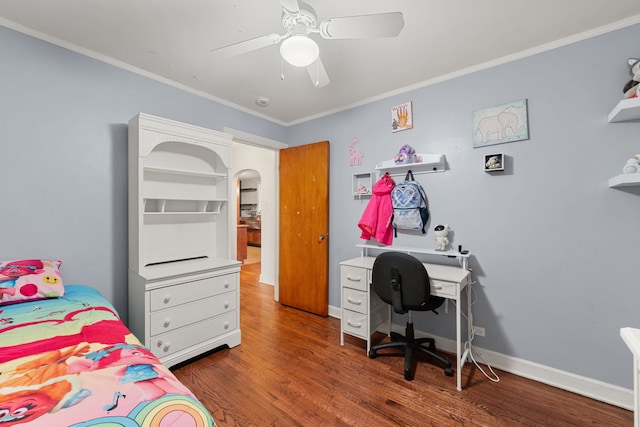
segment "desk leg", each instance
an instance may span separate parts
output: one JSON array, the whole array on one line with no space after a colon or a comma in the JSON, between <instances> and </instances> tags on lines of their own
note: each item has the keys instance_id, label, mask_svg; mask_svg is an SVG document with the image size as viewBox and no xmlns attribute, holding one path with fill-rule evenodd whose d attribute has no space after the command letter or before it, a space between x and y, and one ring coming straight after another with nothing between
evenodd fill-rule
<instances>
[{"instance_id":1,"label":"desk leg","mask_svg":"<svg viewBox=\"0 0 640 427\"><path fill-rule=\"evenodd\" d=\"M462 390L461 383L461 370L462 366L461 359L461 306L461 300L459 299L456 303L456 366L457 386L457 390L460 391Z\"/></svg>"}]
</instances>

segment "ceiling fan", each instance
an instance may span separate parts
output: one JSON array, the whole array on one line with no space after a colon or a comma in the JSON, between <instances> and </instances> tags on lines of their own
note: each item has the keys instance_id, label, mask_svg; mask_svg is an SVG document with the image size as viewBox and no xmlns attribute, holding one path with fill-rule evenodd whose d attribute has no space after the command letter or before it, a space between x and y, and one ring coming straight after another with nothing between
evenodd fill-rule
<instances>
[{"instance_id":1,"label":"ceiling fan","mask_svg":"<svg viewBox=\"0 0 640 427\"><path fill-rule=\"evenodd\" d=\"M343 39L389 37L394 37L398 36L404 25L402 12L394 12L346 17L330 18L318 22L314 9L306 3L296 0L280 0L282 8L282 24L285 30L284 34L270 34L211 50L215 56L233 56L238 55L281 43L280 52L283 59L292 65L306 68L315 86L320 87L329 84L329 78L319 56L319 46L309 37L311 33L319 33L323 39Z\"/></svg>"}]
</instances>

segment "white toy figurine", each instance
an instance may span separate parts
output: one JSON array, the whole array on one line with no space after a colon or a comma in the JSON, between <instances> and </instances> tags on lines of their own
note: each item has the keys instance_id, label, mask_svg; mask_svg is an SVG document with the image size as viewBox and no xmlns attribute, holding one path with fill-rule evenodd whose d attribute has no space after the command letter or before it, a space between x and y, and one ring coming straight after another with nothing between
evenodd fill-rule
<instances>
[{"instance_id":1,"label":"white toy figurine","mask_svg":"<svg viewBox=\"0 0 640 427\"><path fill-rule=\"evenodd\" d=\"M436 250L446 250L447 245L449 244L448 235L450 229L448 225L438 225L434 228L434 232L436 241Z\"/></svg>"},{"instance_id":2,"label":"white toy figurine","mask_svg":"<svg viewBox=\"0 0 640 427\"><path fill-rule=\"evenodd\" d=\"M640 171L640 154L637 154L636 156L628 160L624 167L623 168L623 173L628 174L635 173L639 173Z\"/></svg>"}]
</instances>

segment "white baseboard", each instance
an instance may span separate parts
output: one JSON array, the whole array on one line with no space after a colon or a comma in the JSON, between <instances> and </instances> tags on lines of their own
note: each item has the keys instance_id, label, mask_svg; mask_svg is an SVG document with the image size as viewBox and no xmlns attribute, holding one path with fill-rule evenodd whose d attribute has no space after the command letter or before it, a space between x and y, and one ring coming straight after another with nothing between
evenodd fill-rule
<instances>
[{"instance_id":1,"label":"white baseboard","mask_svg":"<svg viewBox=\"0 0 640 427\"><path fill-rule=\"evenodd\" d=\"M478 363L488 364L494 368L578 394L629 410L633 410L633 390L610 384L522 359L506 355L472 345L472 354ZM456 353L456 341L446 338L436 336L419 331L415 331L417 337L432 336L436 341L436 346L444 351L451 353ZM341 319L340 308L329 306L329 315ZM404 334L405 325L392 324L392 330ZM471 360L466 363L473 363Z\"/></svg>"}]
</instances>

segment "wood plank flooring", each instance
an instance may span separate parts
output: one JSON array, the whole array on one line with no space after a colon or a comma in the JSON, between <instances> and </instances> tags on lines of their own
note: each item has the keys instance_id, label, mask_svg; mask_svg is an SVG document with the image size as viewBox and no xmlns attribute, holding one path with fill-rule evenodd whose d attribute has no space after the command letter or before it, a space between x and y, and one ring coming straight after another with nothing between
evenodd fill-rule
<instances>
[{"instance_id":1,"label":"wood plank flooring","mask_svg":"<svg viewBox=\"0 0 640 427\"><path fill-rule=\"evenodd\" d=\"M338 319L321 317L284 306L273 301L273 287L258 283L260 264L242 266L241 281L241 322L242 344L232 349L221 349L174 369L176 376L193 391L209 410L219 426L485 426L489 427L538 426L633 426L633 412L497 370L501 380L497 383L490 382L474 365L465 364L463 371L463 391L457 392L454 377L446 377L441 368L422 358L418 363L414 380L409 382L403 379L403 359L398 357L379 357L373 360L366 357L364 341L346 336L344 346L340 346L340 324Z\"/></svg>"}]
</instances>

